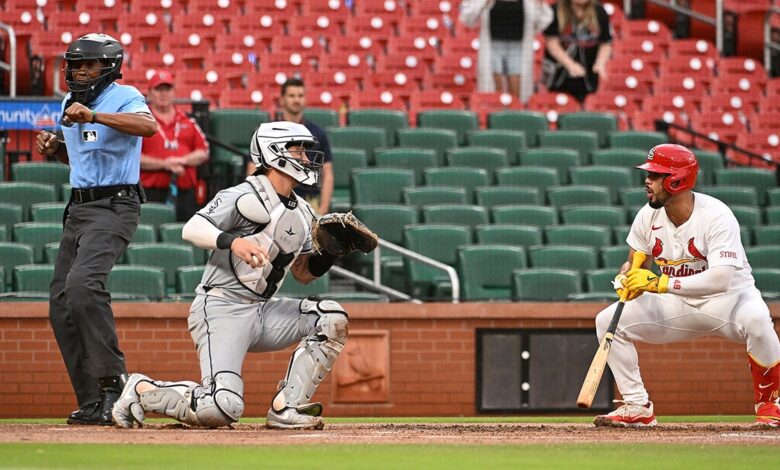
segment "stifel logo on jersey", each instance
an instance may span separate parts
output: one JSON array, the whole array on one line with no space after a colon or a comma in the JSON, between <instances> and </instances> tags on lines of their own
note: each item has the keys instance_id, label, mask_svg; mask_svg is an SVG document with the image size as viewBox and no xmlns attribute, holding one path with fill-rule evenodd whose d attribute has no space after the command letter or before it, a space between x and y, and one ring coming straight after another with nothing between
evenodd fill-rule
<instances>
[{"instance_id":1,"label":"stifel logo on jersey","mask_svg":"<svg viewBox=\"0 0 780 470\"><path fill-rule=\"evenodd\" d=\"M686 257L679 259L668 259L662 256L664 249L664 242L656 236L655 241L651 252L662 273L672 277L684 277L700 273L706 270L708 266L707 261L707 257L701 253L699 249L695 246L693 237L689 239L687 246L687 251L691 258Z\"/></svg>"}]
</instances>

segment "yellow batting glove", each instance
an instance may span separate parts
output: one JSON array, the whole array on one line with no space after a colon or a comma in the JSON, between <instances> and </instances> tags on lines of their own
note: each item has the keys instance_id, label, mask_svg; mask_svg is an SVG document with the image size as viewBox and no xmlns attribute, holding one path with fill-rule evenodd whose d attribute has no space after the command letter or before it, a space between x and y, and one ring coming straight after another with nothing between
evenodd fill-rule
<instances>
[{"instance_id":1,"label":"yellow batting glove","mask_svg":"<svg viewBox=\"0 0 780 470\"><path fill-rule=\"evenodd\" d=\"M613 282L612 280L613 287L616 291L619 297L622 298L624 291L627 290L626 283L627 285L627 276L623 274L619 274L615 276ZM643 291L630 291L629 289L626 299L627 301L632 300L643 294Z\"/></svg>"},{"instance_id":2,"label":"yellow batting glove","mask_svg":"<svg viewBox=\"0 0 780 470\"><path fill-rule=\"evenodd\" d=\"M627 272L627 276L626 287L631 291L645 291L655 293L667 293L668 287L669 277L663 273L660 277L651 271L646 269L634 269Z\"/></svg>"}]
</instances>

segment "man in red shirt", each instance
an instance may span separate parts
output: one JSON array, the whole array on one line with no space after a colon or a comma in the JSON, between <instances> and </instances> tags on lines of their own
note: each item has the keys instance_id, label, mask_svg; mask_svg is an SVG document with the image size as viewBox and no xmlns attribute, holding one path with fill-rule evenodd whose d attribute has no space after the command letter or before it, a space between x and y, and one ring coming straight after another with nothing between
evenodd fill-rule
<instances>
[{"instance_id":1,"label":"man in red shirt","mask_svg":"<svg viewBox=\"0 0 780 470\"><path fill-rule=\"evenodd\" d=\"M175 201L177 221L188 221L198 209L195 192L197 185L197 167L208 160L209 148L205 136L197 124L185 114L174 107L174 82L172 74L166 71L158 71L150 78L147 98L149 107L157 122L158 131L154 136L143 139L141 162L141 180L149 201L165 203L170 200Z\"/></svg>"}]
</instances>

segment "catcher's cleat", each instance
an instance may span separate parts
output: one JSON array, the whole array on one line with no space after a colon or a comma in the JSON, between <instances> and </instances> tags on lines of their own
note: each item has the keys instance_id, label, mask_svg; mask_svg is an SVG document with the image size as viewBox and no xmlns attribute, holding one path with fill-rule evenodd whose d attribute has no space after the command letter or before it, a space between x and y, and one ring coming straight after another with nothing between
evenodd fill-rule
<instances>
[{"instance_id":1,"label":"catcher's cleat","mask_svg":"<svg viewBox=\"0 0 780 470\"><path fill-rule=\"evenodd\" d=\"M266 427L273 429L290 429L313 430L322 430L324 427L324 423L320 415L306 414L306 412L315 413L321 413L323 407L319 406L310 407L305 405L299 409L287 407L278 412L271 408L267 415ZM311 404L315 406L320 404Z\"/></svg>"},{"instance_id":2,"label":"catcher's cleat","mask_svg":"<svg viewBox=\"0 0 780 470\"><path fill-rule=\"evenodd\" d=\"M72 412L68 417L66 421L69 425L99 425L100 409L100 402L92 402L94 403L89 403L82 406L77 410Z\"/></svg>"},{"instance_id":3,"label":"catcher's cleat","mask_svg":"<svg viewBox=\"0 0 780 470\"><path fill-rule=\"evenodd\" d=\"M620 401L619 399L614 401L625 403L609 414L597 416L594 420L595 426L614 427L649 427L657 424L653 410L653 405L651 401L644 405Z\"/></svg>"},{"instance_id":4,"label":"catcher's cleat","mask_svg":"<svg viewBox=\"0 0 780 470\"><path fill-rule=\"evenodd\" d=\"M760 403L755 406L756 410L756 418L754 423L756 426L776 428L780 427L780 405L776 402L770 402L768 403Z\"/></svg>"},{"instance_id":5,"label":"catcher's cleat","mask_svg":"<svg viewBox=\"0 0 780 470\"><path fill-rule=\"evenodd\" d=\"M138 383L145 380L151 382L150 378L142 374L134 373L129 377L119 398L114 405L112 412L113 423L118 427L127 428L132 428L134 423L138 423L139 427L143 427L144 415L144 411L140 402L140 397L136 389Z\"/></svg>"}]
</instances>

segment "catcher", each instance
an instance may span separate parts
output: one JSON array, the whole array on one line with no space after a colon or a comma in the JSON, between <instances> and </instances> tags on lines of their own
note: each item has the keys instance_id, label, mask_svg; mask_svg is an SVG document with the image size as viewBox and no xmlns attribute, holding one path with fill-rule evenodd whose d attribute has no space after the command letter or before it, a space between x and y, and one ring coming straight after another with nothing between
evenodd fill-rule
<instances>
[{"instance_id":1,"label":"catcher","mask_svg":"<svg viewBox=\"0 0 780 470\"><path fill-rule=\"evenodd\" d=\"M246 353L280 350L299 342L267 414L267 427L283 429L323 429L322 405L309 401L343 348L348 334L347 314L338 302L311 297L303 300L273 297L289 270L298 281L307 283L325 274L339 257L357 250L367 253L377 246L377 237L351 214L330 214L317 221L312 208L292 191L298 185L318 184L323 152L311 150L317 142L303 125L287 122L273 122L260 125L252 137L250 154L258 170L241 184L219 192L209 204L194 215L183 228L183 238L198 247L213 250L190 310L188 325L199 356L202 382L154 380L142 374L132 374L112 412L115 425L127 428L142 424L146 411L162 414L192 426L218 427L237 422L244 409L242 365Z\"/></svg>"}]
</instances>

